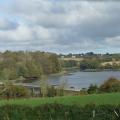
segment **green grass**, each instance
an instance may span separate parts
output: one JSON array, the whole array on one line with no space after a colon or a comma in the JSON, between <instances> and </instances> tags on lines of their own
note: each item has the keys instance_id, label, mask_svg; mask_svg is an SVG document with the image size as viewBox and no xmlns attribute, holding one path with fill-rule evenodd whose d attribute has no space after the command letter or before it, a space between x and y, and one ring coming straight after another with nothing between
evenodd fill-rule
<instances>
[{"instance_id":1,"label":"green grass","mask_svg":"<svg viewBox=\"0 0 120 120\"><path fill-rule=\"evenodd\" d=\"M120 93L113 93L109 94L96 94L84 96L66 96L62 97L46 98L38 98L24 99L8 100L10 101L4 100L0 100L0 106L2 105L6 105L10 104L9 105L13 104L18 105L23 105L36 106L40 105L45 104L57 103L65 105L72 105L77 104L75 105L83 106L87 104L91 104L102 105L108 104L115 105L120 104Z\"/></svg>"}]
</instances>

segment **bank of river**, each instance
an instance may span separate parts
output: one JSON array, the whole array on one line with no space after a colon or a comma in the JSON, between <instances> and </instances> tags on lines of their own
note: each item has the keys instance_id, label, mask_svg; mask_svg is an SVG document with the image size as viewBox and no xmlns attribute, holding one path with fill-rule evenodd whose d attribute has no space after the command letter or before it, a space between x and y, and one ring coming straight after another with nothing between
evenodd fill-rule
<instances>
[{"instance_id":1,"label":"bank of river","mask_svg":"<svg viewBox=\"0 0 120 120\"><path fill-rule=\"evenodd\" d=\"M99 72L108 71L106 72L113 71L120 71L120 69L87 69L85 70L79 70L82 72Z\"/></svg>"},{"instance_id":2,"label":"bank of river","mask_svg":"<svg viewBox=\"0 0 120 120\"><path fill-rule=\"evenodd\" d=\"M106 80L111 77L114 77L120 79L120 71L106 71L94 72L90 72L74 71L74 72L72 71L70 72L68 72L64 74L58 75L49 76L48 79L48 84L55 86L59 86L61 85L65 87L65 89L76 90L80 90L80 89L89 87L90 84L97 84L98 86L100 85ZM30 84L34 85L39 85L40 83L40 81L35 81Z\"/></svg>"}]
</instances>

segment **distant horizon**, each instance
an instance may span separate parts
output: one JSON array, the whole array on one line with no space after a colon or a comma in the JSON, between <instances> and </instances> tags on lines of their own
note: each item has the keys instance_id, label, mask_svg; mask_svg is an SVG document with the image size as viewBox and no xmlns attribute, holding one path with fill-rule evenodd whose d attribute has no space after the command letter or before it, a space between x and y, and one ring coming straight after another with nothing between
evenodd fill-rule
<instances>
[{"instance_id":1,"label":"distant horizon","mask_svg":"<svg viewBox=\"0 0 120 120\"><path fill-rule=\"evenodd\" d=\"M26 52L38 52L36 51L40 52L53 53L57 54L58 55L62 54L62 55L75 54L84 54L92 52L95 54L108 54L106 53L113 54L120 54L120 52L115 52L117 53L113 52L114 53L110 52L107 52L103 53L90 51L84 52L78 52L74 53L70 52L66 53L60 53L48 51L38 50L3 50L5 51L0 51L0 53L3 53L7 51L14 52L21 52L19 51Z\"/></svg>"}]
</instances>

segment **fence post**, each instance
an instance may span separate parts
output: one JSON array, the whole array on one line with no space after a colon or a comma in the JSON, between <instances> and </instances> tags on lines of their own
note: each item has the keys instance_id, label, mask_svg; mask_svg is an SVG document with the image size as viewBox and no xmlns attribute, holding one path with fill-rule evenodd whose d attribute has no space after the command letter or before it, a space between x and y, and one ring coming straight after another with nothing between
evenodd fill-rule
<instances>
[{"instance_id":1,"label":"fence post","mask_svg":"<svg viewBox=\"0 0 120 120\"><path fill-rule=\"evenodd\" d=\"M52 117L50 113L50 120L52 120Z\"/></svg>"},{"instance_id":2,"label":"fence post","mask_svg":"<svg viewBox=\"0 0 120 120\"><path fill-rule=\"evenodd\" d=\"M95 117L95 113L96 115L95 110L93 110L92 114L93 120Z\"/></svg>"}]
</instances>

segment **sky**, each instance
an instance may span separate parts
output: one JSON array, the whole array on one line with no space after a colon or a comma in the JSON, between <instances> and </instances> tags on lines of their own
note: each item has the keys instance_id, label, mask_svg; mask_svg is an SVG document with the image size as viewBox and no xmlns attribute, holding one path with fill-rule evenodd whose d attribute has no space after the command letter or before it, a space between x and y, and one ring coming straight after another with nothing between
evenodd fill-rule
<instances>
[{"instance_id":1,"label":"sky","mask_svg":"<svg viewBox=\"0 0 120 120\"><path fill-rule=\"evenodd\" d=\"M116 1L107 0L107 3L105 0L101 1L97 1L91 0L92 1L84 0L0 0L0 51L11 50L15 51L22 50L36 50L52 52L61 53L83 53L92 51L96 53L104 53L108 52L113 53L120 53L120 2Z\"/></svg>"}]
</instances>

